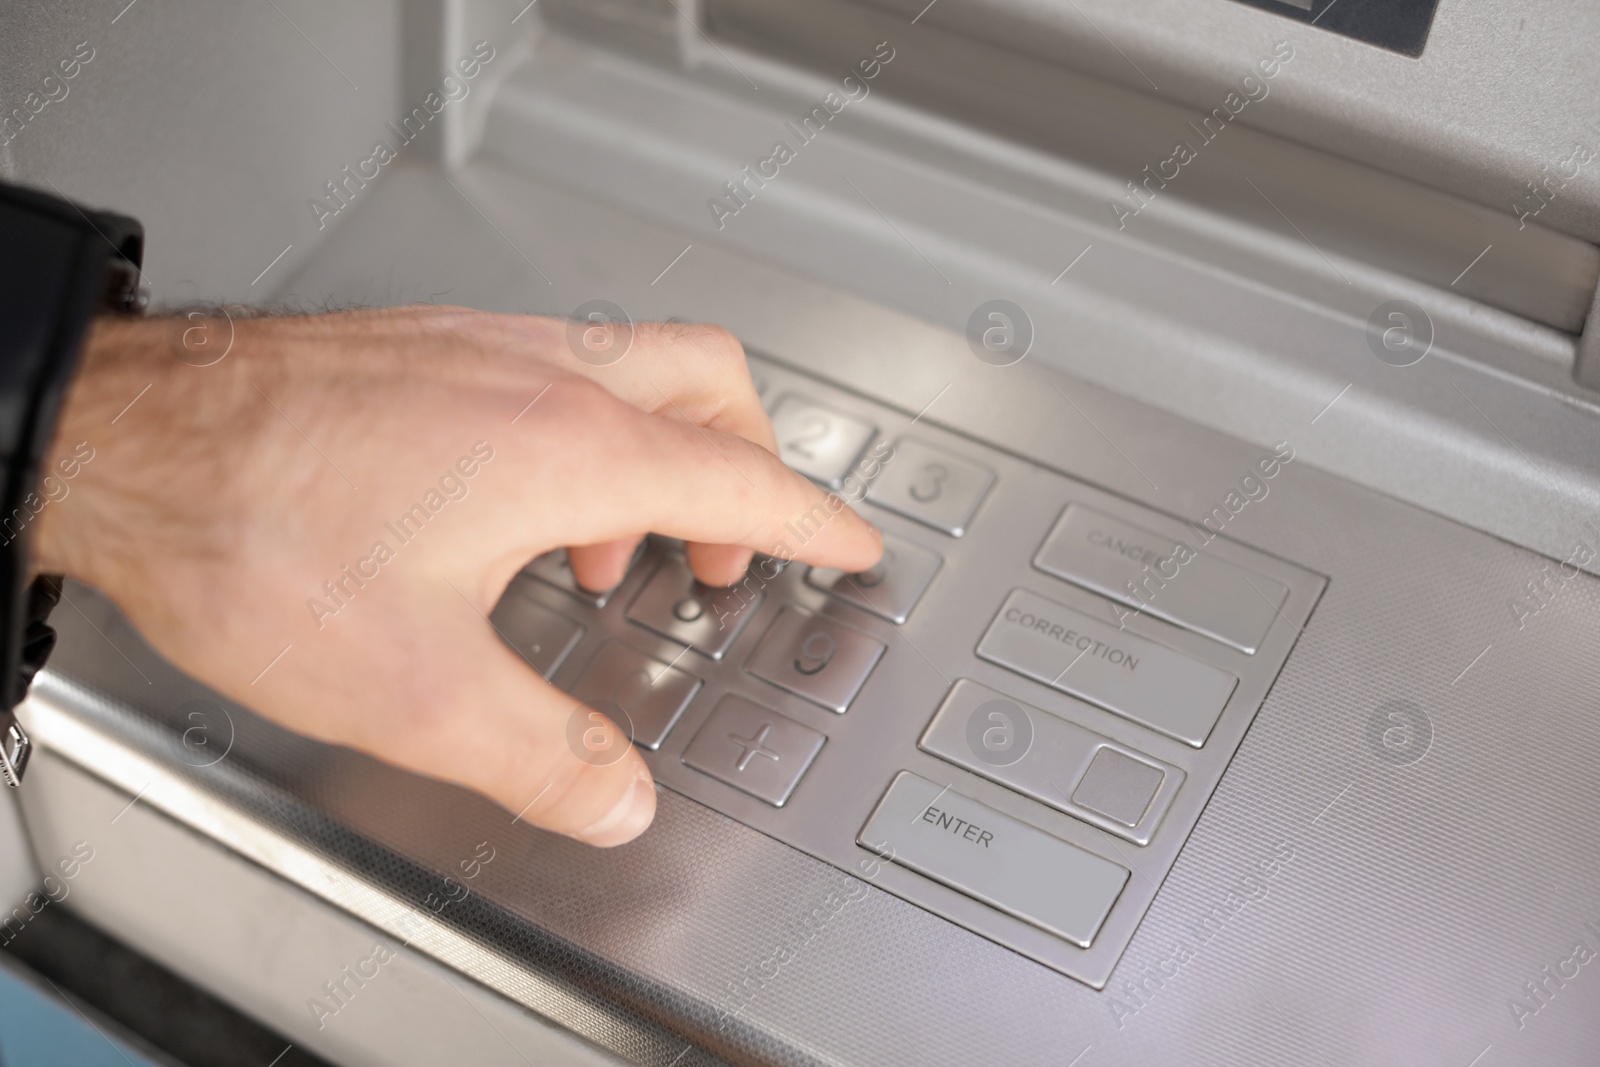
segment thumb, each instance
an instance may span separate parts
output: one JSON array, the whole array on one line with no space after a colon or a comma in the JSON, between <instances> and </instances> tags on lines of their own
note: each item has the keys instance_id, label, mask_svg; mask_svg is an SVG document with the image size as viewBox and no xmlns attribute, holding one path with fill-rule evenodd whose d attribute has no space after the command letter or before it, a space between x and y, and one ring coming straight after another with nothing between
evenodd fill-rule
<instances>
[{"instance_id":1,"label":"thumb","mask_svg":"<svg viewBox=\"0 0 1600 1067\"><path fill-rule=\"evenodd\" d=\"M457 783L489 796L521 820L603 848L626 843L642 833L653 819L657 797L650 772L624 732L599 709L580 702L544 680L518 653L506 645L486 618L466 622L455 612L443 611L438 637L447 647L429 653L452 666L436 700L418 699L412 714L421 721L404 724L375 755L422 773Z\"/></svg>"}]
</instances>

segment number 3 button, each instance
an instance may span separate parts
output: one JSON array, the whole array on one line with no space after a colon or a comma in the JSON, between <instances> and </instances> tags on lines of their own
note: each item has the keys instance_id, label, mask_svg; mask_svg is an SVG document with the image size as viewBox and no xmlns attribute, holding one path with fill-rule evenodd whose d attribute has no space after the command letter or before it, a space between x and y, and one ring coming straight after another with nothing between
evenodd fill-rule
<instances>
[{"instance_id":1,"label":"number 3 button","mask_svg":"<svg viewBox=\"0 0 1600 1067\"><path fill-rule=\"evenodd\" d=\"M837 713L844 713L885 650L884 644L842 623L811 615L792 606L785 606L766 634L746 665L751 674Z\"/></svg>"},{"instance_id":2,"label":"number 3 button","mask_svg":"<svg viewBox=\"0 0 1600 1067\"><path fill-rule=\"evenodd\" d=\"M902 439L895 443L892 457L883 463L881 473L868 492L867 500L955 537L962 537L973 515L995 480L994 474L986 468L916 440Z\"/></svg>"}]
</instances>

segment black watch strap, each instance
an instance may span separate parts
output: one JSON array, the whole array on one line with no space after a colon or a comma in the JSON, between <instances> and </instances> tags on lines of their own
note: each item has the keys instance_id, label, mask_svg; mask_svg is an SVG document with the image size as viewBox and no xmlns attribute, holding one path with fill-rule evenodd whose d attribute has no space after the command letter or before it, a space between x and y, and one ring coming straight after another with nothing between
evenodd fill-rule
<instances>
[{"instance_id":1,"label":"black watch strap","mask_svg":"<svg viewBox=\"0 0 1600 1067\"><path fill-rule=\"evenodd\" d=\"M13 712L55 641L46 619L60 594L60 578L31 576L32 521L42 506L38 493L40 466L51 443L63 401L92 317L101 310L137 311L142 303L139 275L143 246L143 228L132 218L82 208L57 197L0 182L0 464L0 655L0 775L10 787L19 784L31 748Z\"/></svg>"}]
</instances>

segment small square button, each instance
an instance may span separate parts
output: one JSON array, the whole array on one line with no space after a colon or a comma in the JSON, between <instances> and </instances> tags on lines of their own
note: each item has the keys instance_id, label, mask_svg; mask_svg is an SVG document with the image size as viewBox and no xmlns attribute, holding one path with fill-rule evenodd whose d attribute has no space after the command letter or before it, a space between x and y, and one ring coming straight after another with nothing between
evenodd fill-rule
<instances>
[{"instance_id":1,"label":"small square button","mask_svg":"<svg viewBox=\"0 0 1600 1067\"><path fill-rule=\"evenodd\" d=\"M702 685L701 679L637 650L619 640L611 639L605 643L570 690L573 696L608 714L614 705L626 713L635 745L652 751L658 748Z\"/></svg>"},{"instance_id":2,"label":"small square button","mask_svg":"<svg viewBox=\"0 0 1600 1067\"><path fill-rule=\"evenodd\" d=\"M825 743L826 735L731 693L722 699L682 755L683 763L779 808L784 804Z\"/></svg>"},{"instance_id":3,"label":"small square button","mask_svg":"<svg viewBox=\"0 0 1600 1067\"><path fill-rule=\"evenodd\" d=\"M1160 768L1133 758L1110 747L1100 747L1072 796L1072 802L1104 817L1131 828L1139 823L1162 784L1164 773Z\"/></svg>"},{"instance_id":4,"label":"small square button","mask_svg":"<svg viewBox=\"0 0 1600 1067\"><path fill-rule=\"evenodd\" d=\"M892 457L883 463L882 472L869 489L867 500L955 537L961 537L977 508L995 481L994 473L984 467L913 439L895 441Z\"/></svg>"},{"instance_id":5,"label":"small square button","mask_svg":"<svg viewBox=\"0 0 1600 1067\"><path fill-rule=\"evenodd\" d=\"M931 582L942 562L937 553L885 533L883 556L879 563L867 571L851 574L839 570L813 567L807 574L806 583L897 624L903 624Z\"/></svg>"},{"instance_id":6,"label":"small square button","mask_svg":"<svg viewBox=\"0 0 1600 1067\"><path fill-rule=\"evenodd\" d=\"M598 608L606 607L617 587L603 591L590 590L579 584L571 567L567 549L559 549L537 557L525 568L525 572L539 580ZM644 542L641 542L628 564L629 572L637 562L644 549Z\"/></svg>"},{"instance_id":7,"label":"small square button","mask_svg":"<svg viewBox=\"0 0 1600 1067\"><path fill-rule=\"evenodd\" d=\"M548 679L567 657L585 632L585 628L537 601L524 589L513 583L491 613L491 622L504 641L528 662L542 676Z\"/></svg>"},{"instance_id":8,"label":"small square button","mask_svg":"<svg viewBox=\"0 0 1600 1067\"><path fill-rule=\"evenodd\" d=\"M861 632L830 619L812 615L786 605L766 633L746 666L750 673L792 693L837 713L844 713L885 650L885 645Z\"/></svg>"},{"instance_id":9,"label":"small square button","mask_svg":"<svg viewBox=\"0 0 1600 1067\"><path fill-rule=\"evenodd\" d=\"M782 461L798 472L830 488L837 489L876 433L876 428L865 421L830 410L795 394L786 394L771 414Z\"/></svg>"},{"instance_id":10,"label":"small square button","mask_svg":"<svg viewBox=\"0 0 1600 1067\"><path fill-rule=\"evenodd\" d=\"M714 661L721 659L757 611L765 595L758 582L748 578L737 585L725 588L708 587L696 580L685 558L673 555L667 557L627 609L626 618L672 640L686 644Z\"/></svg>"}]
</instances>

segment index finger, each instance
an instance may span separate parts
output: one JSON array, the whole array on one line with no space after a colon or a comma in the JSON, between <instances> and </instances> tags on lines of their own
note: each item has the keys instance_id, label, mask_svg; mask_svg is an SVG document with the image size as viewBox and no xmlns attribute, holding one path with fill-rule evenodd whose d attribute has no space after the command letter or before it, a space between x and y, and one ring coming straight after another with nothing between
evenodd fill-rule
<instances>
[{"instance_id":1,"label":"index finger","mask_svg":"<svg viewBox=\"0 0 1600 1067\"><path fill-rule=\"evenodd\" d=\"M878 531L844 502L785 466L775 454L741 436L645 412L581 381L571 380L551 386L564 394L547 401L546 426L523 452L531 463L547 463L538 446L548 438L603 441L606 447L574 450L555 468L562 482L552 487L547 466L544 479L525 479L526 499L518 501L502 520L527 537L549 537L527 523L527 516L548 514L548 495L583 501L583 506L563 514L559 536L569 543L596 545L650 532L706 544L737 545L818 565L857 571L872 566L882 553ZM532 554L558 546L527 539L517 547ZM570 420L570 426L548 427L550 419Z\"/></svg>"},{"instance_id":2,"label":"index finger","mask_svg":"<svg viewBox=\"0 0 1600 1067\"><path fill-rule=\"evenodd\" d=\"M730 331L708 324L646 322L628 325L586 327L577 334L570 323L567 328L568 350L567 368L597 382L622 399L648 412L677 418L689 424L736 434L777 455L778 446L771 422L754 387L742 345ZM620 580L634 543L626 541L593 546L571 546L570 559L579 581L596 588L607 588ZM699 578L709 584L724 585L736 581L748 569L752 551L740 546L691 541L688 547L689 562ZM598 364L585 356L590 350L581 341L593 331L599 331L606 359L611 358L612 347L626 344L626 350L613 362Z\"/></svg>"}]
</instances>

